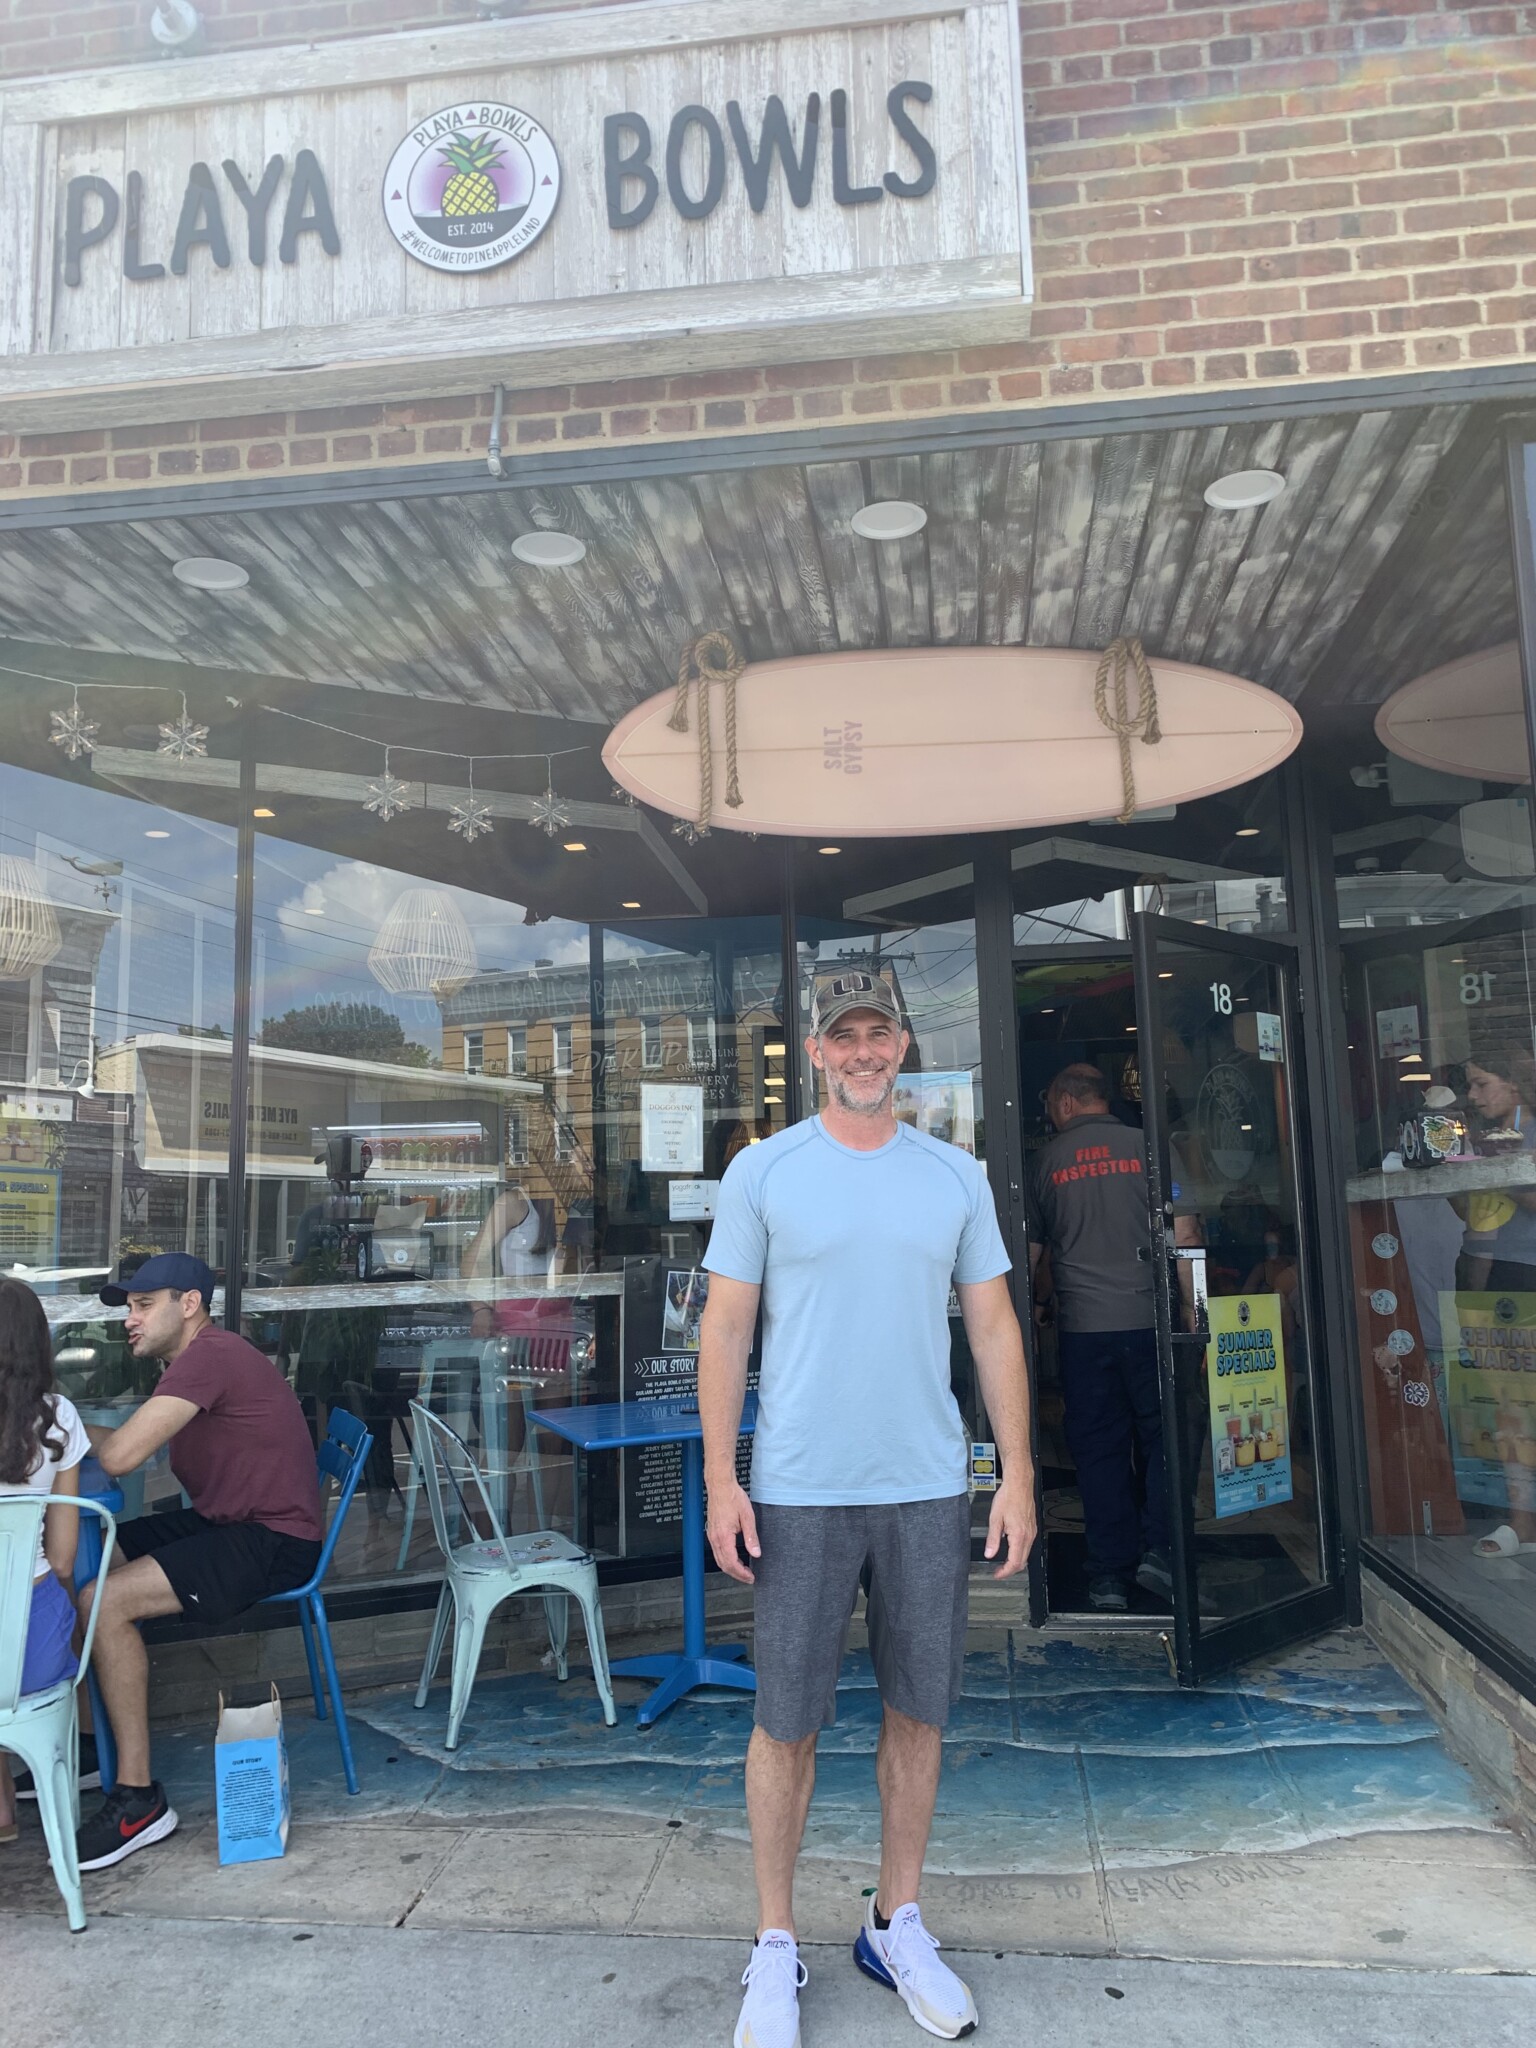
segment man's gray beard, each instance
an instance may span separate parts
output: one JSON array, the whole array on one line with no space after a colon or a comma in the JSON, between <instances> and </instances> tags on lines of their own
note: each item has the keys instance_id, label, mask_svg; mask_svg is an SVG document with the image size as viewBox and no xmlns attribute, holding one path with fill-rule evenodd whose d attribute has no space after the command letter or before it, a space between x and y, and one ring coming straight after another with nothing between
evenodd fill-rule
<instances>
[{"instance_id":1,"label":"man's gray beard","mask_svg":"<svg viewBox=\"0 0 1536 2048\"><path fill-rule=\"evenodd\" d=\"M853 1114L879 1115L885 1111L894 1092L895 1074L889 1075L884 1089L876 1101L866 1101L854 1099L840 1079L829 1074L828 1079L830 1092L837 1103L844 1111Z\"/></svg>"}]
</instances>

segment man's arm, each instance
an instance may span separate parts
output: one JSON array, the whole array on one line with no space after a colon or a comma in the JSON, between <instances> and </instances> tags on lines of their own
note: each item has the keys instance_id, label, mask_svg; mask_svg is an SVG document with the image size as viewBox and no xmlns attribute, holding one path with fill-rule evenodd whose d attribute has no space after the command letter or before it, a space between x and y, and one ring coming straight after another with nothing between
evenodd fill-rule
<instances>
[{"instance_id":1,"label":"man's arm","mask_svg":"<svg viewBox=\"0 0 1536 2048\"><path fill-rule=\"evenodd\" d=\"M115 1478L135 1470L179 1432L200 1412L197 1404L177 1396L154 1395L116 1430L86 1424L93 1451L104 1472Z\"/></svg>"},{"instance_id":2,"label":"man's arm","mask_svg":"<svg viewBox=\"0 0 1536 2048\"><path fill-rule=\"evenodd\" d=\"M754 1511L736 1473L736 1449L746 1391L748 1367L761 1290L759 1285L712 1273L701 1322L698 1367L698 1392L708 1504L707 1528L711 1546L720 1569L741 1583L753 1583L754 1575L739 1554L738 1539L750 1558L760 1555Z\"/></svg>"},{"instance_id":3,"label":"man's arm","mask_svg":"<svg viewBox=\"0 0 1536 2048\"><path fill-rule=\"evenodd\" d=\"M1029 1394L1022 1338L1006 1276L956 1286L967 1337L976 1367L980 1392L1002 1463L1000 1482L992 1504L984 1556L995 1558L1006 1540L1006 1556L993 1575L999 1579L1012 1576L1024 1567L1036 1537L1035 1477L1030 1447Z\"/></svg>"}]
</instances>

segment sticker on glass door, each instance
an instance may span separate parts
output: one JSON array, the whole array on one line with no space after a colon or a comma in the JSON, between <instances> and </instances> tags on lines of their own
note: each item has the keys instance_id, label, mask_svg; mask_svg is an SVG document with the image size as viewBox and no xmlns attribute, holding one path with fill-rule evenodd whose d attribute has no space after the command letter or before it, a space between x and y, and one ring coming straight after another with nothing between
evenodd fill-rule
<instances>
[{"instance_id":1,"label":"sticker on glass door","mask_svg":"<svg viewBox=\"0 0 1536 2048\"><path fill-rule=\"evenodd\" d=\"M1223 1519L1292 1499L1293 1489L1281 1298L1277 1293L1212 1298L1208 1304L1207 1374L1216 1516Z\"/></svg>"}]
</instances>

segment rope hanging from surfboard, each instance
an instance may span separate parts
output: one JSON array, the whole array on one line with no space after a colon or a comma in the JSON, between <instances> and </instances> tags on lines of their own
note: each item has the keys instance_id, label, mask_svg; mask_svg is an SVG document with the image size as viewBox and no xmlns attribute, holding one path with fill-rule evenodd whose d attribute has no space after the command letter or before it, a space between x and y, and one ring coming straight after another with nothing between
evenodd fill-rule
<instances>
[{"instance_id":1,"label":"rope hanging from surfboard","mask_svg":"<svg viewBox=\"0 0 1536 2048\"><path fill-rule=\"evenodd\" d=\"M714 629L696 637L683 648L679 661L676 697L668 728L685 734L689 728L689 686L697 682L697 720L699 743L699 815L695 829L700 837L709 835L713 809L713 768L710 699L710 685L723 685L725 730L726 784L725 804L734 809L742 806L737 754L737 684L747 665L727 632Z\"/></svg>"},{"instance_id":2,"label":"rope hanging from surfboard","mask_svg":"<svg viewBox=\"0 0 1536 2048\"><path fill-rule=\"evenodd\" d=\"M1118 740L1122 783L1122 807L1115 820L1122 825L1130 823L1137 805L1130 740L1140 737L1146 745L1157 745L1161 739L1156 688L1150 665L1139 638L1122 635L1111 642L1099 659L1094 686L1094 709L1102 725ZM1137 681L1137 702L1133 711L1128 701L1128 674L1133 670Z\"/></svg>"}]
</instances>

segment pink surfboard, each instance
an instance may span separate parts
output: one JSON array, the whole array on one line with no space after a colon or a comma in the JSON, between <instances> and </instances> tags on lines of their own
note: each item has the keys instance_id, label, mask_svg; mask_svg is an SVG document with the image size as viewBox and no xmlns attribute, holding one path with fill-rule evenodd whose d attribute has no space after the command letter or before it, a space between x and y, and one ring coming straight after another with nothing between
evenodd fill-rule
<instances>
[{"instance_id":1,"label":"pink surfboard","mask_svg":"<svg viewBox=\"0 0 1536 2048\"><path fill-rule=\"evenodd\" d=\"M1095 651L1009 648L928 649L821 654L749 665L738 686L738 759L743 808L727 809L723 689L711 687L715 827L792 835L888 836L997 830L1113 817L1123 806L1119 747L1094 713ZM1157 746L1131 741L1138 810L1184 802L1243 784L1279 766L1300 742L1303 721L1285 699L1245 679L1183 662L1152 661L1163 738ZM646 804L690 821L699 818L697 690L690 692L690 731L669 729L675 694L669 689L642 702L614 728L602 752L614 780Z\"/></svg>"},{"instance_id":2,"label":"pink surfboard","mask_svg":"<svg viewBox=\"0 0 1536 2048\"><path fill-rule=\"evenodd\" d=\"M1382 704L1375 719L1375 735L1390 752L1416 764L1452 774L1501 783L1521 784L1529 779L1522 679L1517 643L1507 642L1428 671L1401 688Z\"/></svg>"}]
</instances>

